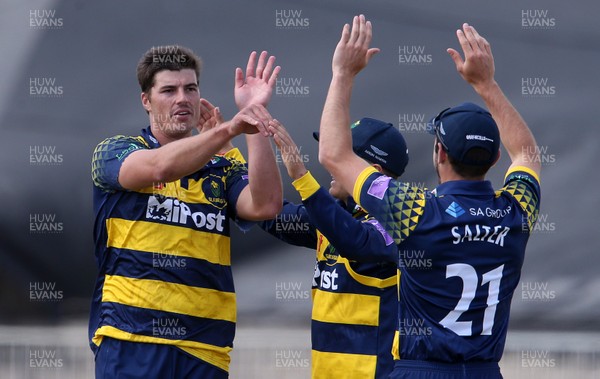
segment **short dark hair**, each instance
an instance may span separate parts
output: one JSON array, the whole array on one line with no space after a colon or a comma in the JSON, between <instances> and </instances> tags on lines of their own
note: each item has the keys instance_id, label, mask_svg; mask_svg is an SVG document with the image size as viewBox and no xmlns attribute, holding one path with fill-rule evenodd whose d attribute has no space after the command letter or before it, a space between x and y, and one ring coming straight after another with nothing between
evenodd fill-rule
<instances>
[{"instance_id":1,"label":"short dark hair","mask_svg":"<svg viewBox=\"0 0 600 379\"><path fill-rule=\"evenodd\" d=\"M163 46L153 47L143 54L136 68L138 82L141 88L142 92L148 93L153 86L156 73L164 70L179 71L183 69L194 69L198 81L202 65L201 59L190 49L182 46L174 45L167 45Z\"/></svg>"},{"instance_id":2,"label":"short dark hair","mask_svg":"<svg viewBox=\"0 0 600 379\"><path fill-rule=\"evenodd\" d=\"M476 179L485 176L493 164L481 166L477 165L470 165L462 163L452 157L448 153L448 159L451 166L458 175L466 179ZM490 159L490 153L485 149L478 147L472 147L463 157L470 161L486 161ZM436 152L438 147L439 140L436 136L435 144Z\"/></svg>"}]
</instances>

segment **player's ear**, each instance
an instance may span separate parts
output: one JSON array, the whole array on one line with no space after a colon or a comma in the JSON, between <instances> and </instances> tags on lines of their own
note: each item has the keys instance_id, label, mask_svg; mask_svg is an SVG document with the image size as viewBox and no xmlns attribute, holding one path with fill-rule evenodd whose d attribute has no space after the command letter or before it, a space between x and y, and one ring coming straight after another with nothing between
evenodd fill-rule
<instances>
[{"instance_id":1,"label":"player's ear","mask_svg":"<svg viewBox=\"0 0 600 379\"><path fill-rule=\"evenodd\" d=\"M375 163L371 165L373 166L371 167L374 167L378 172L383 173L384 173L382 166L376 163Z\"/></svg>"},{"instance_id":2,"label":"player's ear","mask_svg":"<svg viewBox=\"0 0 600 379\"><path fill-rule=\"evenodd\" d=\"M141 101L142 105L146 111L147 112L149 112L151 109L150 97L149 96L146 92L142 92L141 95Z\"/></svg>"}]
</instances>

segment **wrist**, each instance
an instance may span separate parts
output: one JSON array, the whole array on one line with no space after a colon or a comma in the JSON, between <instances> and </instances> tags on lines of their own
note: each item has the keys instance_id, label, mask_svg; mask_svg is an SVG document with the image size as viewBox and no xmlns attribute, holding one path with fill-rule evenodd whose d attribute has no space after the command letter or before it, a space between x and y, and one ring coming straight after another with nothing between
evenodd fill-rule
<instances>
[{"instance_id":1,"label":"wrist","mask_svg":"<svg viewBox=\"0 0 600 379\"><path fill-rule=\"evenodd\" d=\"M302 166L294 169L290 174L291 179L295 181L305 176L308 171L304 166L303 164Z\"/></svg>"},{"instance_id":2,"label":"wrist","mask_svg":"<svg viewBox=\"0 0 600 379\"><path fill-rule=\"evenodd\" d=\"M499 90L499 86L493 78L487 81L474 84L473 85L474 90L476 91L478 95L485 99L490 94L498 91Z\"/></svg>"}]
</instances>

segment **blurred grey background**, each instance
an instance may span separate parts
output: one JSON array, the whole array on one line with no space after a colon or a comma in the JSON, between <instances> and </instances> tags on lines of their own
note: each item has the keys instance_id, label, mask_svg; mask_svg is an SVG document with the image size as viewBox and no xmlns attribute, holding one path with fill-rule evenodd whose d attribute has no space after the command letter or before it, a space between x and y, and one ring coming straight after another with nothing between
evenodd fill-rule
<instances>
[{"instance_id":1,"label":"blurred grey background","mask_svg":"<svg viewBox=\"0 0 600 379\"><path fill-rule=\"evenodd\" d=\"M13 346L0 354L0 364L27 354L37 342L21 342L24 335L38 330L79 336L75 345L85 347L85 324L96 271L93 255L90 164L93 147L104 138L118 134L136 134L149 123L140 103L135 68L139 57L152 46L175 44L187 45L204 59L200 93L221 108L227 118L235 113L233 98L234 68L244 67L251 50L268 50L283 68L269 110L286 125L304 155L308 167L323 185L329 185L329 176L317 161L317 146L310 133L317 129L330 77L331 57L342 27L354 14L363 13L374 23L373 46L382 48L356 80L352 102L352 118L373 117L391 122L403 132L409 145L411 160L404 179L420 186L435 187L436 179L431 162L432 139L423 130L425 122L443 108L468 100L483 104L469 86L461 80L445 50L449 47L459 49L454 31L467 21L490 41L496 64L496 79L533 130L542 151L542 214L528 246L521 284L513 300L511 333L572 333L561 345L589 345L596 363L600 325L599 229L596 223L600 200L594 191L599 182L597 166L600 132L597 113L600 97L600 27L597 21L600 3L590 0L573 2L530 0L523 2L442 1L418 2L338 0L316 1L149 1L5 0L0 3L0 129L2 133L0 156L0 195L4 200L0 225L0 323L9 327L0 330L0 344ZM303 295L310 292L314 253L306 249L290 248L257 229L245 234L234 228L232 239L233 266L238 295L239 341L247 350L240 362L253 361L253 356L266 355L274 378L306 373L310 300ZM498 188L509 164L506 153L489 177ZM300 200L283 171L286 198ZM300 367L277 367L277 356ZM5 377L35 377L30 371L22 376L17 372ZM234 141L245 152L243 137ZM266 327L273 337L261 337ZM526 370L517 356L515 364ZM77 352L89 358L90 351ZM35 298L42 291L46 298Z\"/></svg>"}]
</instances>

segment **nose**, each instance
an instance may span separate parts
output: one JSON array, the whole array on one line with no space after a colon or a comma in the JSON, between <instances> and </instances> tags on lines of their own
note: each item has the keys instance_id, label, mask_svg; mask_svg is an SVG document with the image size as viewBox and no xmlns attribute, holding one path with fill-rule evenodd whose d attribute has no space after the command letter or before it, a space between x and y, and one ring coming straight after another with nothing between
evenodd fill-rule
<instances>
[{"instance_id":1,"label":"nose","mask_svg":"<svg viewBox=\"0 0 600 379\"><path fill-rule=\"evenodd\" d=\"M183 88L179 88L177 92L176 101L177 104L185 103L189 102L188 98L187 98L185 89Z\"/></svg>"}]
</instances>

